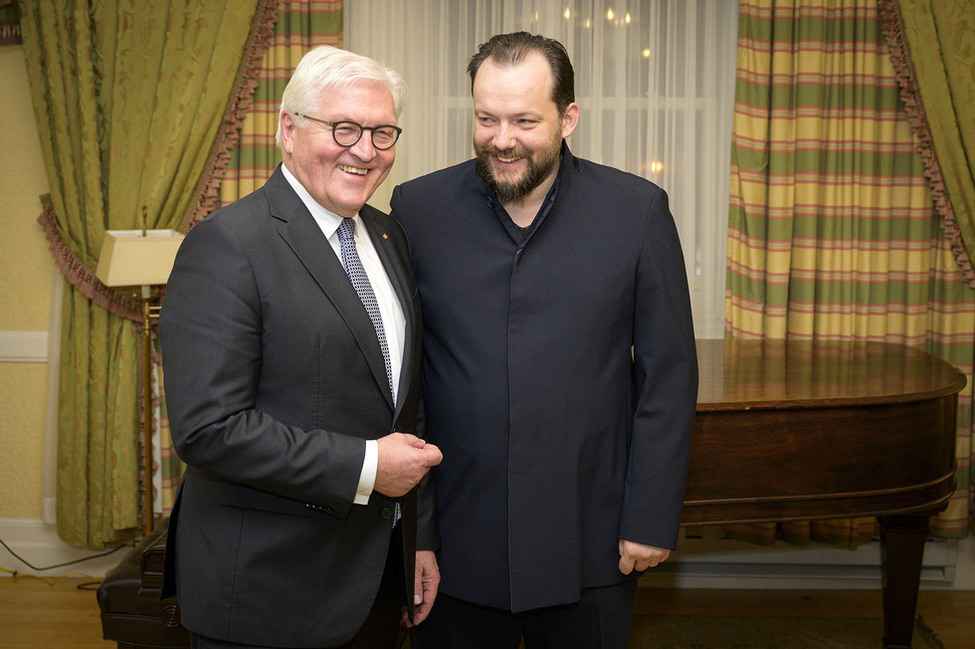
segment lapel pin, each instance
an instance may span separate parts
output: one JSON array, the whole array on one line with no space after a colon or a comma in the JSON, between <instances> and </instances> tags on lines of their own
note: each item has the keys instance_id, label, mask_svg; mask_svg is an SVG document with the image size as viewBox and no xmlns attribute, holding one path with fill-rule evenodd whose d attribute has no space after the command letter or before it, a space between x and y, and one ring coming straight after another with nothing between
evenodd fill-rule
<instances>
[{"instance_id":1,"label":"lapel pin","mask_svg":"<svg viewBox=\"0 0 975 649\"><path fill-rule=\"evenodd\" d=\"M382 237L384 240L388 239L388 237L386 233L384 233L383 232Z\"/></svg>"}]
</instances>

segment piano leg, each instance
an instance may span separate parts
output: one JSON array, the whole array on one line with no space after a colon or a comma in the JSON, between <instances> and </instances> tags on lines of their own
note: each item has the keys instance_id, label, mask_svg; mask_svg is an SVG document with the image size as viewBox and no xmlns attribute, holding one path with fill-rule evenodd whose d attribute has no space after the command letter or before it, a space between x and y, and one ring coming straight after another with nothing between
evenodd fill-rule
<instances>
[{"instance_id":1,"label":"piano leg","mask_svg":"<svg viewBox=\"0 0 975 649\"><path fill-rule=\"evenodd\" d=\"M884 621L884 644L887 649L911 649L924 546L929 529L929 517L925 515L891 515L879 517L881 527Z\"/></svg>"}]
</instances>

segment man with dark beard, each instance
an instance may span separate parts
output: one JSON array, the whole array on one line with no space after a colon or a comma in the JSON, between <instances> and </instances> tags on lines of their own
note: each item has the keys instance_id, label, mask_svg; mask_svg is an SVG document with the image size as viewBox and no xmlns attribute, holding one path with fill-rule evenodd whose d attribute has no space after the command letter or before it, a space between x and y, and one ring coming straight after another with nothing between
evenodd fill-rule
<instances>
[{"instance_id":1,"label":"man with dark beard","mask_svg":"<svg viewBox=\"0 0 975 649\"><path fill-rule=\"evenodd\" d=\"M414 649L515 649L523 638L526 647L621 649L627 647L637 575L667 558L677 540L697 391L696 353L683 256L665 192L645 179L572 156L564 141L578 125L580 108L574 101L573 72L565 49L557 41L521 32L496 36L479 48L467 67L472 79L475 159L404 184L393 191L392 212L409 234L424 323L423 389L428 439L442 450L445 462L433 471L442 544L437 550L441 576L440 596L427 621L413 631Z\"/></svg>"}]
</instances>

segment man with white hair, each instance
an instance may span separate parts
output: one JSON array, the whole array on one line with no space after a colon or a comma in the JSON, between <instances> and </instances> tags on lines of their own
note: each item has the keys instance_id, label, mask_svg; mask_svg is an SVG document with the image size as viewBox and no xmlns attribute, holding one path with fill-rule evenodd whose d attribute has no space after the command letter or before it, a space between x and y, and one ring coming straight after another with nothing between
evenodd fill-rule
<instances>
[{"instance_id":1,"label":"man with white hair","mask_svg":"<svg viewBox=\"0 0 975 649\"><path fill-rule=\"evenodd\" d=\"M182 244L168 285L160 322L168 410L175 449L187 466L169 524L163 596L177 592L184 626L192 632L193 647L394 647L403 607L413 625L425 619L436 595L438 583L435 555L417 549L437 546L430 494L416 487L442 454L421 439L417 425L420 322L407 242L400 225L366 203L393 166L405 85L397 73L370 59L330 47L318 47L304 56L283 94L276 139L284 160L262 188L211 215L191 230Z\"/></svg>"}]
</instances>

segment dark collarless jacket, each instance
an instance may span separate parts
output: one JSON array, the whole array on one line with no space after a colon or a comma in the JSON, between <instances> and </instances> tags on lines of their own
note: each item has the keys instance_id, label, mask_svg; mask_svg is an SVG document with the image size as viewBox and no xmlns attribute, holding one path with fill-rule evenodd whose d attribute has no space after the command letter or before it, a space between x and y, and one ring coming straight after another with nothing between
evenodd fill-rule
<instances>
[{"instance_id":1,"label":"dark collarless jacket","mask_svg":"<svg viewBox=\"0 0 975 649\"><path fill-rule=\"evenodd\" d=\"M391 215L403 224L410 241L424 319L423 385L428 439L443 451L443 465L434 469L442 547L439 555L442 592L467 601L519 611L574 602L584 587L607 585L626 579L618 570L618 538L672 549L677 540L697 392L697 362L683 255L665 192L645 179L575 157L564 144L553 204L522 237L469 161L403 184L393 191Z\"/></svg>"},{"instance_id":2,"label":"dark collarless jacket","mask_svg":"<svg viewBox=\"0 0 975 649\"><path fill-rule=\"evenodd\" d=\"M187 467L170 520L164 589L177 589L184 625L194 633L238 643L299 647L337 646L349 640L363 624L378 589L392 535L393 501L375 492L367 506L353 505L367 439L376 439L393 431L416 432L421 323L406 240L402 229L386 215L365 205L359 213L401 303L406 320L405 351L397 407L393 406L381 351L371 321L323 233L278 168L263 188L206 218L189 232L178 254L163 303L160 325L167 405L174 445ZM418 512L415 491L401 500L406 592L411 593ZM434 533L427 519L421 525L426 535Z\"/></svg>"}]
</instances>

